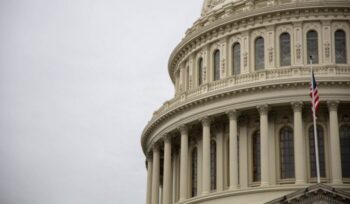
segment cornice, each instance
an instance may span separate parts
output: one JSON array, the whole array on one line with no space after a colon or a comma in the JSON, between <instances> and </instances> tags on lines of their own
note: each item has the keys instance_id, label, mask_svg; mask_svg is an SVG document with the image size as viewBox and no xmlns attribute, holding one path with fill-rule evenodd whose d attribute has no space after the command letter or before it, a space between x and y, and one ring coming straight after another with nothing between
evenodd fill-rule
<instances>
[{"instance_id":1,"label":"cornice","mask_svg":"<svg viewBox=\"0 0 350 204\"><path fill-rule=\"evenodd\" d=\"M175 117L180 114L194 107L207 104L217 100L221 100L225 98L232 97L238 97L245 94L255 94L264 91L274 90L279 89L284 90L288 90L302 87L307 89L309 85L309 77L305 77L301 78L297 78L292 80L287 80L283 79L272 81L268 81L257 83L252 87L252 84L248 84L245 86L234 88L236 87L229 87L225 89L207 93L194 98L190 100L185 100L179 103L175 106L169 109L160 115L152 119L147 125L144 130L142 134L141 142L144 149L149 136L153 131L154 129L171 118ZM337 79L333 76L334 77L318 77L318 83L320 87L326 86L329 87L350 87L350 77Z\"/></svg>"},{"instance_id":2,"label":"cornice","mask_svg":"<svg viewBox=\"0 0 350 204\"><path fill-rule=\"evenodd\" d=\"M226 36L231 35L237 32L243 32L246 30L252 29L252 26L257 28L263 26L276 25L282 19L293 19L293 23L299 21L312 20L314 19L305 19L304 16L312 16L321 21L320 15L324 15L333 20L338 16L347 19L350 14L350 4L346 1L341 1L339 2L318 2L300 2L291 4L271 6L263 8L253 9L253 10L241 13L232 13L224 15L222 18L217 18L209 23L203 23L207 22L211 15L218 15L228 8L225 7L220 10L197 21L192 28L190 28L185 37L173 51L169 59L168 66L169 74L174 84L174 75L175 69L180 62L191 53L201 48L209 43L217 40Z\"/></svg>"}]
</instances>

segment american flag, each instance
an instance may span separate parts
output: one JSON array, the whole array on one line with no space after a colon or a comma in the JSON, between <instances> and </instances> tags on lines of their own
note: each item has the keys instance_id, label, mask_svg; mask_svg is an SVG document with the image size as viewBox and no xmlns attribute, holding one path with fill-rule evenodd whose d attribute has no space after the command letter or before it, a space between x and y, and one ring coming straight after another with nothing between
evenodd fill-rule
<instances>
[{"instance_id":1,"label":"american flag","mask_svg":"<svg viewBox=\"0 0 350 204\"><path fill-rule=\"evenodd\" d=\"M320 102L319 97L318 91L317 84L314 74L314 71L312 70L311 84L310 89L310 94L312 106L312 110L316 112L318 108Z\"/></svg>"}]
</instances>

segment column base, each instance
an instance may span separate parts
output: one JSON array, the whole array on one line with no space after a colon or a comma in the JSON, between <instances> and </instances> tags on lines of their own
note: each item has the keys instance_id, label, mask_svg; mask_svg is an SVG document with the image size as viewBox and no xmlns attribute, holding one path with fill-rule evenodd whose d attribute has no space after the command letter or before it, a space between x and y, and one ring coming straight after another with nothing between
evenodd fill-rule
<instances>
[{"instance_id":1,"label":"column base","mask_svg":"<svg viewBox=\"0 0 350 204\"><path fill-rule=\"evenodd\" d=\"M238 186L231 186L230 185L229 190L238 190Z\"/></svg>"},{"instance_id":2,"label":"column base","mask_svg":"<svg viewBox=\"0 0 350 204\"><path fill-rule=\"evenodd\" d=\"M339 185L338 184L340 185L343 184L343 181L340 179L336 179L332 180L331 184Z\"/></svg>"},{"instance_id":3,"label":"column base","mask_svg":"<svg viewBox=\"0 0 350 204\"><path fill-rule=\"evenodd\" d=\"M261 182L260 187L268 187L269 186L269 182Z\"/></svg>"},{"instance_id":4,"label":"column base","mask_svg":"<svg viewBox=\"0 0 350 204\"><path fill-rule=\"evenodd\" d=\"M206 195L210 193L208 191L204 191L200 194L202 195Z\"/></svg>"},{"instance_id":5,"label":"column base","mask_svg":"<svg viewBox=\"0 0 350 204\"><path fill-rule=\"evenodd\" d=\"M294 184L299 185L305 185L307 183L303 180L299 180L294 182L296 183Z\"/></svg>"}]
</instances>

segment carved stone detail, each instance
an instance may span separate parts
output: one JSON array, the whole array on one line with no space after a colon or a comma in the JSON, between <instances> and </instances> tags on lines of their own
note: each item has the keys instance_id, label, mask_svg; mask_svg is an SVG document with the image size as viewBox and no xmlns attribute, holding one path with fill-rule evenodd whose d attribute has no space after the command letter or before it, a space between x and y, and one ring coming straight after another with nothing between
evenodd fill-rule
<instances>
[{"instance_id":1,"label":"carved stone detail","mask_svg":"<svg viewBox=\"0 0 350 204\"><path fill-rule=\"evenodd\" d=\"M201 123L202 121L203 126L210 126L211 122L211 121L210 117L207 116L200 119Z\"/></svg>"},{"instance_id":2,"label":"carved stone detail","mask_svg":"<svg viewBox=\"0 0 350 204\"><path fill-rule=\"evenodd\" d=\"M188 134L188 127L185 125L181 125L179 128L179 130L182 136L183 135Z\"/></svg>"},{"instance_id":3,"label":"carved stone detail","mask_svg":"<svg viewBox=\"0 0 350 204\"><path fill-rule=\"evenodd\" d=\"M237 119L239 115L238 111L234 110L227 112L229 119L230 120L237 120Z\"/></svg>"},{"instance_id":4,"label":"carved stone detail","mask_svg":"<svg viewBox=\"0 0 350 204\"><path fill-rule=\"evenodd\" d=\"M299 101L297 102L291 102L292 107L294 112L301 112L303 107L303 102Z\"/></svg>"},{"instance_id":5,"label":"carved stone detail","mask_svg":"<svg viewBox=\"0 0 350 204\"><path fill-rule=\"evenodd\" d=\"M259 112L260 115L267 115L267 114L269 110L269 106L265 104L266 105L258 105L257 108Z\"/></svg>"},{"instance_id":6,"label":"carved stone detail","mask_svg":"<svg viewBox=\"0 0 350 204\"><path fill-rule=\"evenodd\" d=\"M329 111L337 111L339 103L339 101L327 101L327 103Z\"/></svg>"}]
</instances>

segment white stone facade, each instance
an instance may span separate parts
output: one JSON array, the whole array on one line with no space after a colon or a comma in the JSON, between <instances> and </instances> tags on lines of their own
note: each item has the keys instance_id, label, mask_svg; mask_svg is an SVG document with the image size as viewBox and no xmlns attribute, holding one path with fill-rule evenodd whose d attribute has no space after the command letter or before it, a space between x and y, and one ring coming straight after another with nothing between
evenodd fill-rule
<instances>
[{"instance_id":1,"label":"white stone facade","mask_svg":"<svg viewBox=\"0 0 350 204\"><path fill-rule=\"evenodd\" d=\"M174 50L169 61L169 73L175 87L175 96L156 111L144 130L141 140L143 150L147 158L148 174L147 195L146 204L194 203L223 204L241 202L250 203L264 203L315 183L312 139L312 135L309 130L313 125L309 93L310 69L313 67L319 87L321 102L317 115L319 128L321 132L322 182L350 192L350 177L344 170L348 168L346 162L346 147L350 124L350 0L307 0L257 0L235 1L229 0L215 1L205 0L201 18L187 31L186 36ZM309 64L309 54L313 56L314 64ZM233 49L239 43L239 49Z\"/></svg>"}]
</instances>

